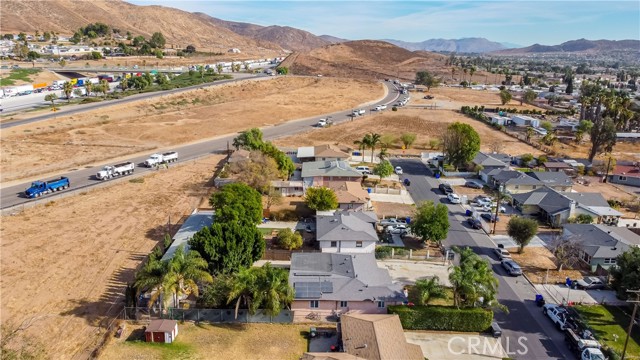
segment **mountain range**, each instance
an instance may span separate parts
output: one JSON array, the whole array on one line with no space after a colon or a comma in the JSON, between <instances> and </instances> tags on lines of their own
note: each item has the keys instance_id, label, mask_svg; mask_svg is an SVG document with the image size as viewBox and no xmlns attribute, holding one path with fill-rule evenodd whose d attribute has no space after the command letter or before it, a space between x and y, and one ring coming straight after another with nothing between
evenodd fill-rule
<instances>
[{"instance_id":1,"label":"mountain range","mask_svg":"<svg viewBox=\"0 0 640 360\"><path fill-rule=\"evenodd\" d=\"M440 52L471 53L483 53L506 49L507 47L503 44L490 41L484 38L464 38L460 39L431 39L420 42L407 42L399 40L387 39L383 40L411 51L419 51L417 50Z\"/></svg>"},{"instance_id":2,"label":"mountain range","mask_svg":"<svg viewBox=\"0 0 640 360\"><path fill-rule=\"evenodd\" d=\"M583 38L581 39L568 41L558 45L545 45L535 44L527 47L501 50L495 52L495 54L514 55L521 54L544 53L604 53L616 51L631 52L640 53L640 40L588 40Z\"/></svg>"}]
</instances>

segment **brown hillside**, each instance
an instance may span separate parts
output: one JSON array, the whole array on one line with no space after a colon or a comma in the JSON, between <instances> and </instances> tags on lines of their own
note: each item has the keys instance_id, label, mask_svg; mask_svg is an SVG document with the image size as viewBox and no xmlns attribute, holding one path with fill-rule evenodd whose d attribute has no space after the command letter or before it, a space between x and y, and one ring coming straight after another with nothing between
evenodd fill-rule
<instances>
[{"instance_id":1,"label":"brown hillside","mask_svg":"<svg viewBox=\"0 0 640 360\"><path fill-rule=\"evenodd\" d=\"M0 4L0 21L3 33L21 31L32 34L36 31L54 31L64 35L70 35L79 28L90 23L101 22L121 30L123 34L127 31L149 38L153 33L159 31L163 33L167 39L167 46L184 47L189 44L215 51L225 52L230 48L238 48L246 52L258 52L262 48L280 50L278 46L272 43L258 41L244 37L195 14L172 8L160 6L138 6L118 0L102 0L82 1L60 0L33 1L27 0L2 0Z\"/></svg>"},{"instance_id":2,"label":"brown hillside","mask_svg":"<svg viewBox=\"0 0 640 360\"><path fill-rule=\"evenodd\" d=\"M425 52L412 52L383 41L362 40L329 45L306 52L295 54L286 59L283 65L289 67L294 74L307 75L321 74L327 76L363 78L387 78L391 77L403 79L414 79L416 71L425 70L431 71L442 77L450 71L445 65L446 56Z\"/></svg>"}]
</instances>

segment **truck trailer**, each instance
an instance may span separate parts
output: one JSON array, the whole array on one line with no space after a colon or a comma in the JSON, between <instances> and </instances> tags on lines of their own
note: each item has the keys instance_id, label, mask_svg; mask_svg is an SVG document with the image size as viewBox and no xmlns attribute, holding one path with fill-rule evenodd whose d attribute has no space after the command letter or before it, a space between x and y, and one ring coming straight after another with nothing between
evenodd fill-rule
<instances>
[{"instance_id":1,"label":"truck trailer","mask_svg":"<svg viewBox=\"0 0 640 360\"><path fill-rule=\"evenodd\" d=\"M100 180L107 180L119 176L124 175L128 175L133 173L135 169L135 164L132 162L127 162L123 163L110 166L108 165L103 167L96 175L96 178Z\"/></svg>"},{"instance_id":2,"label":"truck trailer","mask_svg":"<svg viewBox=\"0 0 640 360\"><path fill-rule=\"evenodd\" d=\"M62 178L45 181L37 181L33 182L29 188L25 191L25 195L29 198L35 198L51 193L69 188L70 182L67 177L60 177Z\"/></svg>"},{"instance_id":3,"label":"truck trailer","mask_svg":"<svg viewBox=\"0 0 640 360\"><path fill-rule=\"evenodd\" d=\"M152 167L160 165L160 164L174 162L178 160L178 153L174 151L163 153L162 154L156 153L151 155L143 164L147 167Z\"/></svg>"}]
</instances>

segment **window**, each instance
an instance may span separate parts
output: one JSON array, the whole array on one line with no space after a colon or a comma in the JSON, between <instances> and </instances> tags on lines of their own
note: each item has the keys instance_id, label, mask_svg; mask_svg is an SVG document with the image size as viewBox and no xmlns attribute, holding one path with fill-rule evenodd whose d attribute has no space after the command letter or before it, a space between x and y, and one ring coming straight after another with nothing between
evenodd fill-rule
<instances>
[{"instance_id":1,"label":"window","mask_svg":"<svg viewBox=\"0 0 640 360\"><path fill-rule=\"evenodd\" d=\"M514 187L515 189L519 189L519 185L515 185Z\"/></svg>"},{"instance_id":2,"label":"window","mask_svg":"<svg viewBox=\"0 0 640 360\"><path fill-rule=\"evenodd\" d=\"M348 307L348 302L346 301L340 301L339 307L341 308L345 308Z\"/></svg>"},{"instance_id":3,"label":"window","mask_svg":"<svg viewBox=\"0 0 640 360\"><path fill-rule=\"evenodd\" d=\"M363 246L363 242L361 241L356 241L356 246L357 248L361 248Z\"/></svg>"},{"instance_id":4,"label":"window","mask_svg":"<svg viewBox=\"0 0 640 360\"><path fill-rule=\"evenodd\" d=\"M330 246L330 247L334 248L337 247L337 241L331 241Z\"/></svg>"},{"instance_id":5,"label":"window","mask_svg":"<svg viewBox=\"0 0 640 360\"><path fill-rule=\"evenodd\" d=\"M319 303L318 300L311 300L310 303L310 308L317 308L319 307Z\"/></svg>"},{"instance_id":6,"label":"window","mask_svg":"<svg viewBox=\"0 0 640 360\"><path fill-rule=\"evenodd\" d=\"M378 301L377 303L377 307L380 308L384 308L385 306L385 302L383 301Z\"/></svg>"},{"instance_id":7,"label":"window","mask_svg":"<svg viewBox=\"0 0 640 360\"><path fill-rule=\"evenodd\" d=\"M605 258L604 260L604 264L608 264L611 265L616 264L616 258Z\"/></svg>"},{"instance_id":8,"label":"window","mask_svg":"<svg viewBox=\"0 0 640 360\"><path fill-rule=\"evenodd\" d=\"M625 176L619 176L619 180L622 181L626 181L627 179L627 177Z\"/></svg>"},{"instance_id":9,"label":"window","mask_svg":"<svg viewBox=\"0 0 640 360\"><path fill-rule=\"evenodd\" d=\"M534 185L533 184L532 189L536 189L537 187L538 186Z\"/></svg>"}]
</instances>

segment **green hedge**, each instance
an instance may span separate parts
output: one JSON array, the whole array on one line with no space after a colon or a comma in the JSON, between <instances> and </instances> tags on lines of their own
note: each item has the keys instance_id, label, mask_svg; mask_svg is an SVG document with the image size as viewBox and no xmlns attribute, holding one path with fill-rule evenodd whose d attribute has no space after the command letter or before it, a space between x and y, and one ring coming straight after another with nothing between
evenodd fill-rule
<instances>
[{"instance_id":1,"label":"green hedge","mask_svg":"<svg viewBox=\"0 0 640 360\"><path fill-rule=\"evenodd\" d=\"M493 311L479 308L459 309L454 307L432 306L388 306L388 312L399 315L403 328L407 330L430 330L449 331L472 332L484 332L489 328L493 319Z\"/></svg>"}]
</instances>

